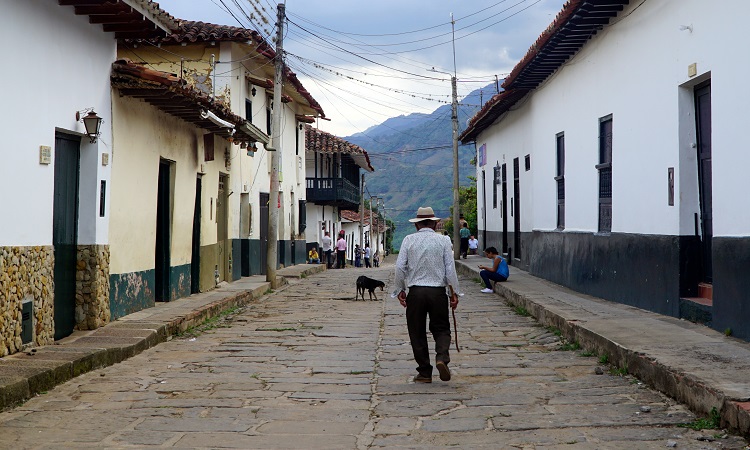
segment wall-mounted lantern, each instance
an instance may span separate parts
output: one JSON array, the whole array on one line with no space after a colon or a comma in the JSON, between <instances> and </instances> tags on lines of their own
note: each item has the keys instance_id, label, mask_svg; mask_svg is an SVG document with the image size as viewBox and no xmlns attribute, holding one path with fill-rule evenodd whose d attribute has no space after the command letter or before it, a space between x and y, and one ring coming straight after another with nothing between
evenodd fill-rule
<instances>
[{"instance_id":1,"label":"wall-mounted lantern","mask_svg":"<svg viewBox=\"0 0 750 450\"><path fill-rule=\"evenodd\" d=\"M90 138L90 143L96 143L98 138L100 135L100 130L103 119L96 114L93 108L89 108L84 110L76 112L76 121L83 122L86 131L86 135ZM81 117L81 113L87 113L85 116Z\"/></svg>"}]
</instances>

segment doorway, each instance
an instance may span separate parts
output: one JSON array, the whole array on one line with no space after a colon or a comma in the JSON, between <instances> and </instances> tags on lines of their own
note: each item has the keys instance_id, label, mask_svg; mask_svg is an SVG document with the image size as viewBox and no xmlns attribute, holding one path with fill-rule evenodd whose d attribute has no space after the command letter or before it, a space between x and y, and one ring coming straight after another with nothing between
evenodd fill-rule
<instances>
[{"instance_id":1,"label":"doorway","mask_svg":"<svg viewBox=\"0 0 750 450\"><path fill-rule=\"evenodd\" d=\"M267 274L266 266L267 262L268 237L269 233L269 209L270 193L259 193L260 209L260 265L261 263L260 274L265 275Z\"/></svg>"},{"instance_id":2,"label":"doorway","mask_svg":"<svg viewBox=\"0 0 750 450\"><path fill-rule=\"evenodd\" d=\"M508 226L507 189L507 165L504 163L501 168L501 206L502 228L502 253L508 253Z\"/></svg>"},{"instance_id":3,"label":"doorway","mask_svg":"<svg viewBox=\"0 0 750 450\"><path fill-rule=\"evenodd\" d=\"M521 259L521 220L520 215L521 211L520 202L521 204L520 183L520 169L519 158L514 158L513 162L514 178L514 196L515 200L514 205L514 246L515 248L513 256L516 259Z\"/></svg>"},{"instance_id":4,"label":"doorway","mask_svg":"<svg viewBox=\"0 0 750 450\"><path fill-rule=\"evenodd\" d=\"M228 240L228 199L226 189L228 181L228 176L220 173L219 178L218 192L216 204L217 243L218 251L218 257L219 281L229 281L230 277L230 269L229 265L231 246Z\"/></svg>"},{"instance_id":5,"label":"doorway","mask_svg":"<svg viewBox=\"0 0 750 450\"><path fill-rule=\"evenodd\" d=\"M54 339L58 340L71 334L75 326L75 301L76 283L78 200L80 165L80 138L56 132L55 140L53 226L54 269L54 322L55 328Z\"/></svg>"},{"instance_id":6,"label":"doorway","mask_svg":"<svg viewBox=\"0 0 750 450\"><path fill-rule=\"evenodd\" d=\"M171 243L171 166L169 161L161 160L159 164L157 198L157 212L156 231L155 254L155 300L165 302L170 301Z\"/></svg>"},{"instance_id":7,"label":"doorway","mask_svg":"<svg viewBox=\"0 0 750 450\"><path fill-rule=\"evenodd\" d=\"M711 87L710 80L695 87L695 109L697 140L699 189L701 228L701 250L702 272L701 281L705 283L712 283L712 239L713 235L712 218L712 173L711 150Z\"/></svg>"},{"instance_id":8,"label":"doorway","mask_svg":"<svg viewBox=\"0 0 750 450\"><path fill-rule=\"evenodd\" d=\"M198 293L200 292L200 246L201 224L201 212L202 190L202 180L200 176L196 180L196 185L193 222L191 250L191 294Z\"/></svg>"}]
</instances>

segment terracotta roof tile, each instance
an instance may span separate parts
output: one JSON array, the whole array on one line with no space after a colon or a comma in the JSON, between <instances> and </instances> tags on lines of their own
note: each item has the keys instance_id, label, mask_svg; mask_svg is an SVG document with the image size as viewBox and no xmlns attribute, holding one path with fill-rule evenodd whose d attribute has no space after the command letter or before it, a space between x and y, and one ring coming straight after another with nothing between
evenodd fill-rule
<instances>
[{"instance_id":1,"label":"terracotta roof tile","mask_svg":"<svg viewBox=\"0 0 750 450\"><path fill-rule=\"evenodd\" d=\"M340 211L341 218L351 222L360 222L360 215L358 211L345 210ZM373 228L379 232L385 231L386 225L380 221L380 218L377 214L377 212L373 211L372 218L373 224ZM365 210L364 217L364 221L368 226L370 222L370 214L369 210Z\"/></svg>"},{"instance_id":2,"label":"terracotta roof tile","mask_svg":"<svg viewBox=\"0 0 750 450\"><path fill-rule=\"evenodd\" d=\"M256 31L233 26L221 25L198 21L181 21L177 31L164 38L155 40L154 43L165 44L172 44L206 42L252 42L257 52L270 60L274 60L276 56L275 49ZM325 117L325 113L320 105L305 88L291 69L285 66L285 78L308 103L310 107L319 113L321 117Z\"/></svg>"},{"instance_id":3,"label":"terracotta roof tile","mask_svg":"<svg viewBox=\"0 0 750 450\"><path fill-rule=\"evenodd\" d=\"M342 153L351 155L362 168L369 171L374 171L370 161L368 153L362 148L338 137L308 125L305 126L306 142L306 151L312 152L329 153Z\"/></svg>"},{"instance_id":4,"label":"terracotta roof tile","mask_svg":"<svg viewBox=\"0 0 750 450\"><path fill-rule=\"evenodd\" d=\"M471 119L467 128L459 138L463 143L471 142L480 133L511 108L516 102L535 89L584 46L586 42L590 39L628 4L630 0L568 0L552 22L540 35L504 81L502 87L507 90L495 96L481 108L479 112ZM557 51L558 45L565 48Z\"/></svg>"},{"instance_id":5,"label":"terracotta roof tile","mask_svg":"<svg viewBox=\"0 0 750 450\"><path fill-rule=\"evenodd\" d=\"M143 99L169 114L180 118L207 130L228 138L230 135L226 128L219 127L208 120L201 117L200 113L204 110L210 110L222 119L235 125L236 129L233 138L236 142L244 142L267 141L267 137L246 122L244 118L233 113L229 107L213 100L205 93L186 84L185 80L179 78L174 74L158 71L124 58L118 60L113 63L111 76L112 86L118 89L122 95Z\"/></svg>"}]
</instances>

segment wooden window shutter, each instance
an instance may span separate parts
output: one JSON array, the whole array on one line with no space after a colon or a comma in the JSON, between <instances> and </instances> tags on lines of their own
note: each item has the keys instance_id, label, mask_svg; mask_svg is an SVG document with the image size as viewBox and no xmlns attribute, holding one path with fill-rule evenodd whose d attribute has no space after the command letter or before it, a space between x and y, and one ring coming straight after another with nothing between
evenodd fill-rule
<instances>
[{"instance_id":1,"label":"wooden window shutter","mask_svg":"<svg viewBox=\"0 0 750 450\"><path fill-rule=\"evenodd\" d=\"M204 161L214 161L214 135L211 133L204 135Z\"/></svg>"}]
</instances>

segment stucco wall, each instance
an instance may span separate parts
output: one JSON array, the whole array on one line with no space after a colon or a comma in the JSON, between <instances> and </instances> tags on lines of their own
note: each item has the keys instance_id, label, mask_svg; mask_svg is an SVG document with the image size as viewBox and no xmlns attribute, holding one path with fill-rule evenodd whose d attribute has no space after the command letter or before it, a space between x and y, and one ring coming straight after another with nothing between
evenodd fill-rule
<instances>
[{"instance_id":1,"label":"stucco wall","mask_svg":"<svg viewBox=\"0 0 750 450\"><path fill-rule=\"evenodd\" d=\"M712 92L714 235L747 235L750 231L750 199L735 195L750 155L738 149L746 116L743 112L750 96L740 75L749 63L722 50L729 33L740 28L742 19L750 10L750 3L734 1L711 7L697 0L681 1L647 2L630 15L632 5L616 19L617 25L606 27L554 76L500 122L480 135L476 145L488 144L487 179L488 229L499 229L499 217L491 214L491 167L505 156L512 177L511 157L532 154L531 180L522 178L522 185L533 186L533 191L523 191L533 195L533 206L522 202L524 219L529 217L526 208L533 207L533 224L523 222L524 231L535 229L550 230L556 227L555 166L555 134L565 132L566 156L566 231L597 231L597 216L598 118L613 113L613 231L655 234L692 234L692 214L698 212L697 189L692 177L695 173L694 139L679 137L694 126L691 91L694 84L711 73ZM667 167L674 167L676 172L676 206L667 205ZM698 77L688 77L688 64L697 63ZM691 25L694 31L680 30L680 25Z\"/></svg>"},{"instance_id":2,"label":"stucco wall","mask_svg":"<svg viewBox=\"0 0 750 450\"><path fill-rule=\"evenodd\" d=\"M116 121L114 130L117 150L112 159L113 170L112 203L110 232L112 237L111 254L111 273L116 274L154 269L159 161L163 158L174 162L173 187L171 266L190 264L196 181L203 155L203 140L199 130L183 121L166 114L140 100L116 96L113 103L113 110ZM216 243L216 227L209 218L211 198L215 201L218 184L217 170L208 170L219 161L223 163L223 158L217 156L217 161L204 163L203 192L203 221L201 243Z\"/></svg>"},{"instance_id":3,"label":"stucco wall","mask_svg":"<svg viewBox=\"0 0 750 450\"><path fill-rule=\"evenodd\" d=\"M83 124L75 121L75 112L92 106L104 121L98 144L88 144L88 139L83 140L81 155L79 230L79 244L107 243L107 217L98 216L98 198L99 180L109 180L109 166L101 166L101 153L110 151L112 146L109 78L111 63L115 57L115 41L112 33L103 33L101 26L89 24L88 16L75 16L72 7L60 6L55 2L25 2L3 2L3 16L10 17L0 29L0 37L6 42L15 42L23 35L23 61L16 61L22 68L25 62L37 65L33 70L3 70L0 81L4 87L3 102L8 107L4 115L3 162L0 166L0 191L15 195L3 195L3 209L6 213L0 215L0 245L22 246L51 244L54 182L54 149L56 129L79 134L84 132ZM40 164L38 148L43 145L53 147L52 165Z\"/></svg>"}]
</instances>

